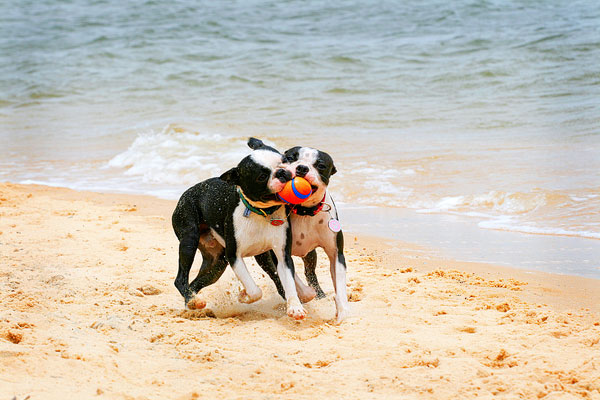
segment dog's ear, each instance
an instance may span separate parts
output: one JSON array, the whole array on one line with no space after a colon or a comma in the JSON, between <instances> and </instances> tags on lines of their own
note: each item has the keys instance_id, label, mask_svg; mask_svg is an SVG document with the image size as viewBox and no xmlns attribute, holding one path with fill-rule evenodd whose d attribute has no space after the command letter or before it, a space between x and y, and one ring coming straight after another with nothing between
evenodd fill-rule
<instances>
[{"instance_id":1,"label":"dog's ear","mask_svg":"<svg viewBox=\"0 0 600 400\"><path fill-rule=\"evenodd\" d=\"M334 175L337 171L336 167L334 166L336 165L332 165L332 167L331 174L329 175Z\"/></svg>"},{"instance_id":2,"label":"dog's ear","mask_svg":"<svg viewBox=\"0 0 600 400\"><path fill-rule=\"evenodd\" d=\"M265 144L262 140L252 137L248 140L247 145L253 150L268 150L276 153L281 154L278 150L272 147Z\"/></svg>"},{"instance_id":3,"label":"dog's ear","mask_svg":"<svg viewBox=\"0 0 600 400\"><path fill-rule=\"evenodd\" d=\"M284 162L291 163L298 160L299 153L299 149L302 147L297 146L287 150L284 154Z\"/></svg>"},{"instance_id":4,"label":"dog's ear","mask_svg":"<svg viewBox=\"0 0 600 400\"><path fill-rule=\"evenodd\" d=\"M224 181L235 185L239 185L240 183L240 176L237 167L234 167L224 173L220 176L220 179Z\"/></svg>"},{"instance_id":5,"label":"dog's ear","mask_svg":"<svg viewBox=\"0 0 600 400\"><path fill-rule=\"evenodd\" d=\"M259 139L252 137L248 140L247 144L251 149L256 150L264 147L265 146L263 142Z\"/></svg>"}]
</instances>

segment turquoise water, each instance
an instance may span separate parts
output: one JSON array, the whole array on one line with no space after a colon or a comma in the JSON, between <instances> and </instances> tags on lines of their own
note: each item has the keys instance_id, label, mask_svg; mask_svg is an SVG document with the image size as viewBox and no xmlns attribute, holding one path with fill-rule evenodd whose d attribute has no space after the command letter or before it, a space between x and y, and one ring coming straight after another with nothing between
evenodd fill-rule
<instances>
[{"instance_id":1,"label":"turquoise water","mask_svg":"<svg viewBox=\"0 0 600 400\"><path fill-rule=\"evenodd\" d=\"M367 5L359 0L328 6L319 1L254 1L224 2L194 1L5 1L0 6L1 94L2 117L10 133L39 135L39 128L49 122L58 137L114 134L141 126L163 127L167 123L188 122L203 130L226 130L233 133L262 132L272 135L289 133L316 134L330 133L403 135L512 133L514 137L544 135L549 138L597 135L600 78L597 66L600 55L600 3L587 1L428 1L409 3L387 1Z\"/></svg>"},{"instance_id":2,"label":"turquoise water","mask_svg":"<svg viewBox=\"0 0 600 400\"><path fill-rule=\"evenodd\" d=\"M83 189L147 193L174 199L189 185L229 168L248 152L243 141L254 134L283 149L299 144L318 147L332 154L340 172L332 181L332 190L342 204L400 208L425 213L465 216L478 228L600 239L600 2L555 0L541 1L466 1L378 2L346 1L330 5L320 1L51 1L4 0L0 5L0 180L43 183Z\"/></svg>"}]
</instances>

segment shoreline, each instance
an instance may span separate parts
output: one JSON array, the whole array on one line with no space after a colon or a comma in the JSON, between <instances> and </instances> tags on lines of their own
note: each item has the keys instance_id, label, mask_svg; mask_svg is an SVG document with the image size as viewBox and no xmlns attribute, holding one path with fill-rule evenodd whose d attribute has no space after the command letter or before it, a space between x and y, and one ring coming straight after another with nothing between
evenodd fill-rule
<instances>
[{"instance_id":1,"label":"shoreline","mask_svg":"<svg viewBox=\"0 0 600 400\"><path fill-rule=\"evenodd\" d=\"M537 271L569 276L578 276L587 278L600 279L600 240L594 237L579 236L569 234L530 232L500 228L481 227L487 223L479 217L453 212L423 212L413 208L391 207L338 203L338 210L342 218L342 229L370 236L379 237L383 240L394 240L425 245L442 257L465 262L477 262L510 267L528 271ZM31 181L22 183L10 182L17 185L38 186L109 195L143 196L176 204L176 199L158 193L139 193L126 190L102 189L83 189L44 182Z\"/></svg>"},{"instance_id":2,"label":"shoreline","mask_svg":"<svg viewBox=\"0 0 600 400\"><path fill-rule=\"evenodd\" d=\"M600 241L595 239L560 235L543 235L482 228L478 226L477 218L451 214L441 214L420 213L407 209L375 207L366 209L351 207L347 213L341 206L340 213L345 225L350 226L352 230L386 238L425 245L441 257L462 261L506 266L522 270L543 272L600 279Z\"/></svg>"},{"instance_id":3,"label":"shoreline","mask_svg":"<svg viewBox=\"0 0 600 400\"><path fill-rule=\"evenodd\" d=\"M585 307L600 312L600 293L596 290L600 282L600 278L580 276L566 273L558 273L539 270L527 269L500 263L476 261L451 256L443 249L433 247L430 242L426 245L413 241L401 240L390 236L381 236L371 233L358 233L344 230L346 243L355 246L360 242L384 252L386 258L391 264L408 263L415 257L421 258L421 269L426 272L431 272L442 263L461 269L466 272L489 276L493 279L509 279L514 277L533 286L546 287L535 295L545 303L564 309L570 304L574 307L575 302L565 299L572 295L584 303ZM0 182L0 186L9 185L24 191L47 193L65 200L73 201L83 199L104 206L115 206L119 204L133 204L135 215L166 218L169 232L173 234L169 219L178 201L145 194L98 192L37 184L22 184L7 182ZM515 232L499 232L505 234L521 236L522 234ZM345 220L350 214L341 209L340 211ZM303 264L298 257L294 257L296 266ZM411 210L397 210L408 215ZM583 290L583 297L573 292ZM557 297L563 290L567 290L567 294ZM401 251L405 251L409 254L402 258ZM532 235L525 234L525 237L531 239ZM351 243L350 238L359 239ZM359 214L358 219L365 217ZM592 240L583 238L577 240ZM413 221L411 227L416 226ZM326 257L323 253L320 258ZM492 234L498 233L492 230ZM378 228L382 225L376 224Z\"/></svg>"},{"instance_id":4,"label":"shoreline","mask_svg":"<svg viewBox=\"0 0 600 400\"><path fill-rule=\"evenodd\" d=\"M206 311L183 311L183 302L173 285L177 264L176 240L169 223L175 202L142 195L94 193L46 186L0 183L0 241L2 249L0 268L0 387L10 396L56 398L74 397L191 399L206 396L257 398L282 395L291 398L349 395L364 398L397 397L443 399L502 395L514 398L600 398L600 375L596 361L600 355L600 298L597 279L530 271L482 263L458 261L436 254L436 248L345 231L348 286L353 315L339 326L334 324L335 310L326 257L320 252L317 273L328 298L307 303L308 318L300 323L289 320L271 282L262 276L253 261L248 266L264 294L263 299L247 306L236 301L239 284L229 269L219 281L201 292L208 303Z\"/></svg>"}]
</instances>

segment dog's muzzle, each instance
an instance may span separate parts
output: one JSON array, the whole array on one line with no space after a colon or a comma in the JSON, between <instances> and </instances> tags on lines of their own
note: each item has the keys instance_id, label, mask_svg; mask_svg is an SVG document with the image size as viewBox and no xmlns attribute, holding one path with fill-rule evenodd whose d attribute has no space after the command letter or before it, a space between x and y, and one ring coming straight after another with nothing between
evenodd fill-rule
<instances>
[{"instance_id":1,"label":"dog's muzzle","mask_svg":"<svg viewBox=\"0 0 600 400\"><path fill-rule=\"evenodd\" d=\"M276 171L275 176L278 179L283 183L285 183L291 180L292 178L292 173L289 171L284 169L280 169Z\"/></svg>"},{"instance_id":2,"label":"dog's muzzle","mask_svg":"<svg viewBox=\"0 0 600 400\"><path fill-rule=\"evenodd\" d=\"M296 168L296 176L303 177L309 172L309 168L307 166L303 165L298 165Z\"/></svg>"}]
</instances>

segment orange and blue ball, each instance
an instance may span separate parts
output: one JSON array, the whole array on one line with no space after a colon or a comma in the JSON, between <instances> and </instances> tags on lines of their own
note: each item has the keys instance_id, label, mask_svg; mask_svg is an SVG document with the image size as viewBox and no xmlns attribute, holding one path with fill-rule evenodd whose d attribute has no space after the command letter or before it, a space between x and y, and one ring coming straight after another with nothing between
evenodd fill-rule
<instances>
[{"instance_id":1,"label":"orange and blue ball","mask_svg":"<svg viewBox=\"0 0 600 400\"><path fill-rule=\"evenodd\" d=\"M282 191L278 192L279 198L285 202L291 204L299 204L303 202L309 198L312 193L312 189L310 183L305 179L300 177L296 177L287 182Z\"/></svg>"}]
</instances>

